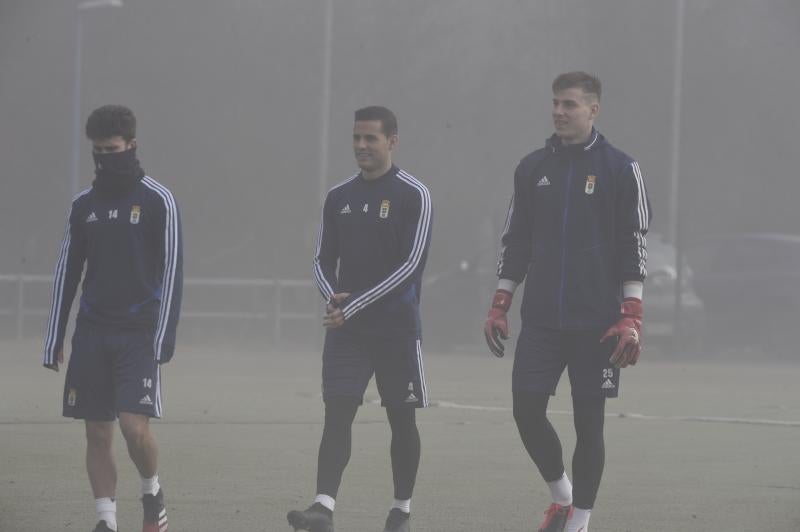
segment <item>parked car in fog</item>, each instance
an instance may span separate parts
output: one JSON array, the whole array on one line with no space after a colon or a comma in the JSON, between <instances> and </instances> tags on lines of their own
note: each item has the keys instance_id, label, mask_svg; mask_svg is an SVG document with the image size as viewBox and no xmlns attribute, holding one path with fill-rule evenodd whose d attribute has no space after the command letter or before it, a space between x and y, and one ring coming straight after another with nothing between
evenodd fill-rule
<instances>
[{"instance_id":1,"label":"parked car in fog","mask_svg":"<svg viewBox=\"0 0 800 532\"><path fill-rule=\"evenodd\" d=\"M645 340L652 339L657 340L669 338L674 334L676 284L678 280L676 265L676 251L673 245L667 243L659 233L650 232L647 236L647 268L648 274L645 282L644 299L644 318ZM679 314L681 333L685 335L698 335L704 321L704 307L702 299L696 292L694 286L694 271L689 265L688 261L684 258L681 271L680 310Z\"/></svg>"},{"instance_id":2,"label":"parked car in fog","mask_svg":"<svg viewBox=\"0 0 800 532\"><path fill-rule=\"evenodd\" d=\"M424 279L421 300L421 308L423 324L423 341L426 346L438 349L449 349L467 347L480 348L484 341L482 328L491 298L497 285L496 271L497 263L496 249L484 248L435 272L427 273Z\"/></svg>"},{"instance_id":3,"label":"parked car in fog","mask_svg":"<svg viewBox=\"0 0 800 532\"><path fill-rule=\"evenodd\" d=\"M758 313L797 313L800 308L800 235L793 235L773 233L742 233L716 236L704 239L689 249L688 253L696 270L695 286L710 311L723 315Z\"/></svg>"},{"instance_id":4,"label":"parked car in fog","mask_svg":"<svg viewBox=\"0 0 800 532\"><path fill-rule=\"evenodd\" d=\"M484 342L482 328L491 298L497 285L497 250L493 247L477 250L474 254L453 263L446 269L426 275L422 295L423 333L425 342L436 347L479 346ZM645 340L661 341L670 338L674 331L675 284L677 280L675 265L675 249L654 232L647 235L648 259L644 298L645 317L644 322ZM681 296L681 314L682 334L695 334L702 326L704 314L703 304L692 287L693 271L684 260ZM515 338L520 326L519 310L521 287L509 314L512 333Z\"/></svg>"},{"instance_id":5,"label":"parked car in fog","mask_svg":"<svg viewBox=\"0 0 800 532\"><path fill-rule=\"evenodd\" d=\"M738 233L705 238L686 250L695 270L695 286L707 309L708 346L728 349L757 351L760 357L797 360L797 345L800 340L798 317L800 313L800 235L769 233Z\"/></svg>"}]
</instances>

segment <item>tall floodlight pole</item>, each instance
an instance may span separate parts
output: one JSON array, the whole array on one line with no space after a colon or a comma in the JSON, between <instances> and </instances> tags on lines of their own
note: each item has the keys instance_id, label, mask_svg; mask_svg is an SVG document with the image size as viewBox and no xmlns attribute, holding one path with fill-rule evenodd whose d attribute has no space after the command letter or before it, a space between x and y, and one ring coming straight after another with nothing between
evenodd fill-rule
<instances>
[{"instance_id":1,"label":"tall floodlight pole","mask_svg":"<svg viewBox=\"0 0 800 532\"><path fill-rule=\"evenodd\" d=\"M330 110L331 101L332 51L333 21L333 0L325 0L324 41L323 73L321 103L320 153L319 160L319 172L318 176L320 201L323 202L327 191L327 178L329 158Z\"/></svg>"},{"instance_id":2,"label":"tall floodlight pole","mask_svg":"<svg viewBox=\"0 0 800 532\"><path fill-rule=\"evenodd\" d=\"M669 238L675 248L675 268L676 276L674 290L674 299L673 322L674 331L677 337L680 326L681 301L683 277L683 250L680 233L679 192L680 168L680 144L682 101L685 17L685 0L677 0L676 7L675 53L674 59L672 116L671 161L671 168L669 216L670 229Z\"/></svg>"},{"instance_id":3,"label":"tall floodlight pole","mask_svg":"<svg viewBox=\"0 0 800 532\"><path fill-rule=\"evenodd\" d=\"M321 115L319 161L318 176L318 195L321 206L324 203L328 188L327 179L329 160L330 110L331 105L332 49L333 23L333 0L325 0L323 62L321 101ZM322 317L323 307L317 306L318 317ZM319 335L322 330L318 330Z\"/></svg>"},{"instance_id":4,"label":"tall floodlight pole","mask_svg":"<svg viewBox=\"0 0 800 532\"><path fill-rule=\"evenodd\" d=\"M93 9L103 7L119 7L123 5L122 0L86 0L77 5L75 17L76 22L74 60L73 117L73 154L70 192L72 197L78 194L79 187L80 158L81 130L81 87L82 53L83 13Z\"/></svg>"}]
</instances>

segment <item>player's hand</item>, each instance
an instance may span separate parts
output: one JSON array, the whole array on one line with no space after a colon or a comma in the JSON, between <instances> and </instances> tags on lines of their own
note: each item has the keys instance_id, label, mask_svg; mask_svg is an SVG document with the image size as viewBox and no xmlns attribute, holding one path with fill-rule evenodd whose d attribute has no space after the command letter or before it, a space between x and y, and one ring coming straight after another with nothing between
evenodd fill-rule
<instances>
[{"instance_id":1,"label":"player's hand","mask_svg":"<svg viewBox=\"0 0 800 532\"><path fill-rule=\"evenodd\" d=\"M609 360L616 368L623 368L637 363L642 349L641 340L641 328L643 316L642 303L640 299L631 297L624 300L621 309L621 318L608 329L600 341L602 342L611 337L617 337L617 344Z\"/></svg>"},{"instance_id":2,"label":"player's hand","mask_svg":"<svg viewBox=\"0 0 800 532\"><path fill-rule=\"evenodd\" d=\"M500 339L507 340L509 337L509 331L507 317L507 313L511 305L513 294L510 292L499 288L495 293L484 327L484 334L489 349L495 356L499 358L504 356L504 346Z\"/></svg>"},{"instance_id":3,"label":"player's hand","mask_svg":"<svg viewBox=\"0 0 800 532\"><path fill-rule=\"evenodd\" d=\"M56 360L51 364L45 365L46 368L53 370L57 372L59 371L59 364L62 364L64 360L64 353L62 348L57 352L56 356Z\"/></svg>"},{"instance_id":4,"label":"player's hand","mask_svg":"<svg viewBox=\"0 0 800 532\"><path fill-rule=\"evenodd\" d=\"M343 313L339 306L346 298L350 296L350 293L343 293L334 294L326 306L326 314L323 318L323 325L325 328L332 329L340 327L344 324L345 320Z\"/></svg>"}]
</instances>

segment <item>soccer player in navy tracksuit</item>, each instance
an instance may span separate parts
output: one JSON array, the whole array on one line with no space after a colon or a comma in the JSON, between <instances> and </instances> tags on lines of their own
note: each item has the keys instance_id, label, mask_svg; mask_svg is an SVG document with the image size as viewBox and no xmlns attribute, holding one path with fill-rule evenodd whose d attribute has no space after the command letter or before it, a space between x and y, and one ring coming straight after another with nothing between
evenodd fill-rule
<instances>
[{"instance_id":1,"label":"soccer player in navy tracksuit","mask_svg":"<svg viewBox=\"0 0 800 532\"><path fill-rule=\"evenodd\" d=\"M168 189L144 173L136 157L136 119L127 107L109 105L94 110L87 120L86 133L92 144L97 176L91 187L74 198L56 268L52 303L45 341L44 366L57 371L63 360L63 342L71 305L86 265L63 396L63 416L85 420L87 444L86 465L95 500L98 522L94 532L117 531L115 494L117 474L112 452L114 422L117 418L131 458L142 477L143 532L164 532L167 528L167 517L157 472L157 446L149 425L149 418L162 416L161 365L172 359L182 294L182 250L179 214L174 197Z\"/></svg>"},{"instance_id":2,"label":"soccer player in navy tracksuit","mask_svg":"<svg viewBox=\"0 0 800 532\"><path fill-rule=\"evenodd\" d=\"M644 181L637 162L608 143L592 126L599 111L601 84L595 77L580 71L559 75L553 82L553 119L556 131L543 148L525 156L516 169L513 196L502 240L498 272L499 282L484 330L491 352L503 357L502 339L508 339L507 314L515 288L526 279L521 309L522 325L516 348L512 382L513 412L524 445L550 488L553 500L539 531L586 532L603 471L605 455L603 429L605 398L618 396L620 369L637 362L640 351L643 282L646 274L646 235L651 217ZM571 384L577 441L572 464L574 491L565 471L560 440L546 417L547 404L566 366Z\"/></svg>"},{"instance_id":3,"label":"soccer player in navy tracksuit","mask_svg":"<svg viewBox=\"0 0 800 532\"><path fill-rule=\"evenodd\" d=\"M421 280L430 241L432 212L429 191L420 181L392 164L391 153L397 142L397 123L394 114L384 107L366 107L355 112L353 147L360 173L331 189L324 203L314 266L316 280L327 305L323 323L327 329L323 353L323 398L325 405L325 420L318 458L317 495L313 504L306 511L289 511L288 519L293 528L315 532L332 532L335 500L351 449L351 426L373 372L392 431L391 454L395 499L385 524L386 532L408 532L411 498L420 457L420 440L415 418L415 408L426 407L428 398L422 362L419 307Z\"/></svg>"}]
</instances>

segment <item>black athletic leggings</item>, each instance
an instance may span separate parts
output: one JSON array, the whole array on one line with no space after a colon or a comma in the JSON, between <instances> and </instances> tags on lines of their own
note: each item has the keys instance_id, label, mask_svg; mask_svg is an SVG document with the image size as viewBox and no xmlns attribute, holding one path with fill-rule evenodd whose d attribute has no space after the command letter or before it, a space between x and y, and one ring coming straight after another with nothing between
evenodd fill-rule
<instances>
[{"instance_id":1,"label":"black athletic leggings","mask_svg":"<svg viewBox=\"0 0 800 532\"><path fill-rule=\"evenodd\" d=\"M391 444L390 448L394 485L394 498L401 500L411 499L414 487L421 454L420 438L415 417L416 408L406 406L404 407L387 407L386 412L392 431Z\"/></svg>"},{"instance_id":2,"label":"black athletic leggings","mask_svg":"<svg viewBox=\"0 0 800 532\"><path fill-rule=\"evenodd\" d=\"M603 431L604 421L605 397L573 397L574 423L577 437L577 441L572 463L573 505L583 509L593 508L603 472L605 455ZM546 416L546 410L550 395L546 393L522 392L513 395L514 417L525 447L546 482L551 482L559 479L565 471L560 440Z\"/></svg>"},{"instance_id":3,"label":"black athletic leggings","mask_svg":"<svg viewBox=\"0 0 800 532\"><path fill-rule=\"evenodd\" d=\"M328 495L335 499L341 482L342 476L351 455L352 437L352 426L359 404L357 400L349 398L333 398L325 402L325 423L318 458L317 493ZM420 458L420 438L416 424L414 407L386 407L387 416L392 430L392 437L390 450L393 474L395 498L402 500L411 499Z\"/></svg>"}]
</instances>

